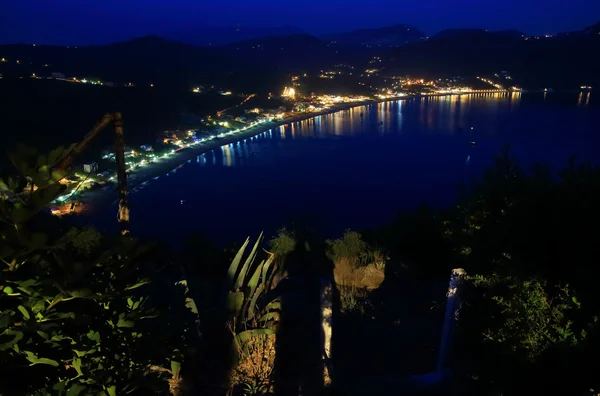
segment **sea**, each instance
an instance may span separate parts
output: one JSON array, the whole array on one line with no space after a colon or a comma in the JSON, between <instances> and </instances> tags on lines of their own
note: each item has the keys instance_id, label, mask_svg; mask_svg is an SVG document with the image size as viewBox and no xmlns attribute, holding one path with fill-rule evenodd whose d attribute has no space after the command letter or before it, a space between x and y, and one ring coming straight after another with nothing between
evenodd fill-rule
<instances>
[{"instance_id":1,"label":"sea","mask_svg":"<svg viewBox=\"0 0 600 396\"><path fill-rule=\"evenodd\" d=\"M524 168L543 161L558 170L566 165L573 154L577 161L600 162L600 98L596 92L556 93L552 92L458 95L415 98L362 106L274 128L258 135L204 153L150 182L133 189L129 195L132 235L142 238L158 238L177 246L190 235L199 233L219 244L227 244L264 233L266 238L274 236L279 228L308 227L327 238L340 236L346 229L359 230L381 226L392 220L399 211L413 210L424 204L443 209L455 204L461 189L479 180L505 146ZM118 231L115 204L89 219L101 231Z\"/></svg>"}]
</instances>

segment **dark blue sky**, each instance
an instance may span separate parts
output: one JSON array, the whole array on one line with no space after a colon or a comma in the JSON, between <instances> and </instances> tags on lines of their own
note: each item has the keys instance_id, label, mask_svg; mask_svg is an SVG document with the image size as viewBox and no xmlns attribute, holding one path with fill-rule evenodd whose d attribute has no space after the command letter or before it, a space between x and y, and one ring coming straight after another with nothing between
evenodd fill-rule
<instances>
[{"instance_id":1,"label":"dark blue sky","mask_svg":"<svg viewBox=\"0 0 600 396\"><path fill-rule=\"evenodd\" d=\"M421 29L430 35L442 29L461 27L496 29L518 29L530 34L537 34L581 29L600 20L600 0L348 0L0 0L0 43L20 42L66 44L106 43L139 36L205 27L245 25L260 27L274 27L280 25L292 25L314 34L406 23Z\"/></svg>"}]
</instances>

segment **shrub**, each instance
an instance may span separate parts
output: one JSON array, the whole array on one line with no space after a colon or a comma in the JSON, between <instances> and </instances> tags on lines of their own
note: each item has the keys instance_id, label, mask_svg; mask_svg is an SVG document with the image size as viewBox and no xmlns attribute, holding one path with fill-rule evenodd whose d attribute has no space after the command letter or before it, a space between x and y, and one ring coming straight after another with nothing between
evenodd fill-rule
<instances>
[{"instance_id":1,"label":"shrub","mask_svg":"<svg viewBox=\"0 0 600 396\"><path fill-rule=\"evenodd\" d=\"M492 315L497 320L488 320L484 326L483 333L484 341L491 343L508 352L527 356L530 360L535 361L544 351L555 345L575 346L585 338L587 333L585 327L576 328L573 320L581 306L572 289L567 285L548 286L546 281L534 278L522 279L511 276L504 277L494 274L490 276L476 276L471 278L476 287L483 289L482 298L487 299Z\"/></svg>"},{"instance_id":2,"label":"shrub","mask_svg":"<svg viewBox=\"0 0 600 396\"><path fill-rule=\"evenodd\" d=\"M334 263L334 278L337 285L350 286L357 288L376 289L383 282L385 275L385 254L380 250L373 249L364 241L359 233L351 231L346 231L342 238L327 241L328 248L327 255Z\"/></svg>"},{"instance_id":3,"label":"shrub","mask_svg":"<svg viewBox=\"0 0 600 396\"><path fill-rule=\"evenodd\" d=\"M278 231L278 235L269 241L269 247L272 252L277 256L284 257L295 250L296 246L296 239L294 233L289 231L285 228L283 228Z\"/></svg>"},{"instance_id":4,"label":"shrub","mask_svg":"<svg viewBox=\"0 0 600 396\"><path fill-rule=\"evenodd\" d=\"M368 264L372 257L372 253L367 243L362 240L362 236L358 233L353 231L347 230L341 238L333 240L327 240L327 257L331 259L336 264L345 262L354 268Z\"/></svg>"}]
</instances>

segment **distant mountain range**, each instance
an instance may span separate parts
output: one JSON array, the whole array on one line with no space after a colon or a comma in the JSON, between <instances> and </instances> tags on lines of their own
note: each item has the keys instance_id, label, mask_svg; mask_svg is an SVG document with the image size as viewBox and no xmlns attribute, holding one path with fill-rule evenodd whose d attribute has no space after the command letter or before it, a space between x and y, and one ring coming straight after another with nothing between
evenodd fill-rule
<instances>
[{"instance_id":1,"label":"distant mountain range","mask_svg":"<svg viewBox=\"0 0 600 396\"><path fill-rule=\"evenodd\" d=\"M598 86L600 82L600 58L592 55L600 52L600 23L580 31L549 37L531 37L521 34L470 29L448 30L431 37L427 42L407 46L393 50L389 54L387 67L395 73L405 73L424 74L432 76L447 75L488 75L505 70L510 72L516 81L523 86L530 89L549 87L557 89L574 89L583 84Z\"/></svg>"},{"instance_id":2,"label":"distant mountain range","mask_svg":"<svg viewBox=\"0 0 600 396\"><path fill-rule=\"evenodd\" d=\"M170 40L179 41L193 45L213 47L276 37L294 36L305 35L309 37L308 33L299 28L291 26L284 26L273 28L261 28L240 26L227 28L203 28L165 32L159 36ZM315 36L325 41L334 42L341 45L399 46L420 41L427 36L417 28L407 25L399 24L393 26L369 29L363 29L320 36Z\"/></svg>"},{"instance_id":3,"label":"distant mountain range","mask_svg":"<svg viewBox=\"0 0 600 396\"><path fill-rule=\"evenodd\" d=\"M600 22L597 23L586 28L580 31L564 33L562 35L578 36L583 37L595 37L600 35Z\"/></svg>"},{"instance_id":4,"label":"distant mountain range","mask_svg":"<svg viewBox=\"0 0 600 396\"><path fill-rule=\"evenodd\" d=\"M280 37L310 34L300 28L292 26L264 27L250 27L241 25L234 27L212 28L202 28L162 32L159 36L171 40L199 46L215 47L233 44L239 42L276 37ZM416 27L404 24L397 24L392 26L368 29L363 29L317 36L318 38L344 46L381 46L396 47L423 41L428 38L426 34ZM501 36L514 38L527 37L527 34L519 30L511 29L496 31L490 31L483 29L447 29L437 33L431 37L441 37L472 32L485 32ZM557 36L573 35L578 36L592 35L600 33L600 22L580 31L557 33Z\"/></svg>"},{"instance_id":5,"label":"distant mountain range","mask_svg":"<svg viewBox=\"0 0 600 396\"><path fill-rule=\"evenodd\" d=\"M73 76L95 76L103 80L122 82L131 80L141 83L159 83L183 87L208 82L251 92L278 89L289 81L290 73L324 69L339 63L354 64L360 71L374 55L380 56L387 73L400 73L418 75L486 75L504 70L510 71L522 86L534 88L547 87L575 87L582 84L600 85L600 58L593 55L600 52L600 23L578 31L565 33L552 37L529 37L518 31L508 30L494 32L478 29L453 29L444 31L425 39L423 32L406 24L378 29L368 29L320 37L299 33L289 35L247 39L224 45L201 46L153 36L102 46L71 47L19 45L0 46L0 57L25 60L35 65L49 64L51 70ZM14 64L0 63L0 72L8 76L17 68Z\"/></svg>"},{"instance_id":6,"label":"distant mountain range","mask_svg":"<svg viewBox=\"0 0 600 396\"><path fill-rule=\"evenodd\" d=\"M372 29L364 29L343 33L322 36L322 39L334 42L337 44L349 46L355 45L368 46L401 46L421 41L426 38L426 34L414 27L407 25L394 25L394 26Z\"/></svg>"},{"instance_id":7,"label":"distant mountain range","mask_svg":"<svg viewBox=\"0 0 600 396\"><path fill-rule=\"evenodd\" d=\"M269 28L239 26L235 27L211 28L201 28L182 30L163 32L160 36L170 40L178 41L193 45L214 47L255 39L278 36L284 36L300 34L306 34L303 30L299 28L291 26L284 26Z\"/></svg>"},{"instance_id":8,"label":"distant mountain range","mask_svg":"<svg viewBox=\"0 0 600 396\"><path fill-rule=\"evenodd\" d=\"M527 36L521 32L516 30L512 30L490 31L482 29L446 29L432 36L431 39L445 39L461 37L481 37L485 36L492 37L515 38L520 39Z\"/></svg>"}]
</instances>

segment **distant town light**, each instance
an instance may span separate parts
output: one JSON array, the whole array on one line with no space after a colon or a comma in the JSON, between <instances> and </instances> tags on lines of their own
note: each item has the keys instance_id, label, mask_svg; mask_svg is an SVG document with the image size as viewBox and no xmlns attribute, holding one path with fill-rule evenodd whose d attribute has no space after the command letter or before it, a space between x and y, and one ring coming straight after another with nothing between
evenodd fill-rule
<instances>
[{"instance_id":1,"label":"distant town light","mask_svg":"<svg viewBox=\"0 0 600 396\"><path fill-rule=\"evenodd\" d=\"M296 95L296 92L294 88L289 87L285 87L283 92L282 97L291 98L289 99L294 99Z\"/></svg>"}]
</instances>

